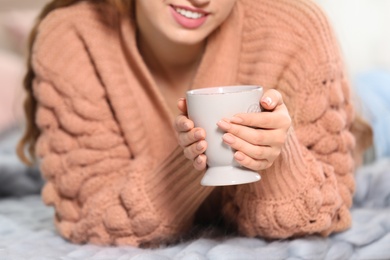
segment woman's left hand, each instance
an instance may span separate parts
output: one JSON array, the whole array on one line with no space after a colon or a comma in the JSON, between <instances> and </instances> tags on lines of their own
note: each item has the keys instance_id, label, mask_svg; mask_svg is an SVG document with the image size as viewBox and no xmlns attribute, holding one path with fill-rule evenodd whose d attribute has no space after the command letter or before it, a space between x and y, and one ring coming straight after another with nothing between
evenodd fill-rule
<instances>
[{"instance_id":1,"label":"woman's left hand","mask_svg":"<svg viewBox=\"0 0 390 260\"><path fill-rule=\"evenodd\" d=\"M257 171L263 170L269 168L280 154L283 147L287 139L288 131L291 125L291 118L287 109L283 101L282 96L278 91L272 89L265 92L262 97L260 103L264 110L259 113L249 113L237 114L232 118L219 120L218 125L222 130L226 132L223 137L224 142L237 151L234 155L236 161L241 165L252 170Z\"/></svg>"}]
</instances>

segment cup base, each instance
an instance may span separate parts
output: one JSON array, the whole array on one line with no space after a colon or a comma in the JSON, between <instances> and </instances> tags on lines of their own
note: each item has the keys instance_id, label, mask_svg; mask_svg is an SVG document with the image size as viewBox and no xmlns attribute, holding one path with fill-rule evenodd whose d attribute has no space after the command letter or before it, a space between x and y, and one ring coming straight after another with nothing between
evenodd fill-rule
<instances>
[{"instance_id":1,"label":"cup base","mask_svg":"<svg viewBox=\"0 0 390 260\"><path fill-rule=\"evenodd\" d=\"M261 178L259 174L255 172L248 169L242 167L226 166L219 167L211 167L207 169L204 176L201 181L201 186L222 186L235 185L255 182L260 180Z\"/></svg>"}]
</instances>

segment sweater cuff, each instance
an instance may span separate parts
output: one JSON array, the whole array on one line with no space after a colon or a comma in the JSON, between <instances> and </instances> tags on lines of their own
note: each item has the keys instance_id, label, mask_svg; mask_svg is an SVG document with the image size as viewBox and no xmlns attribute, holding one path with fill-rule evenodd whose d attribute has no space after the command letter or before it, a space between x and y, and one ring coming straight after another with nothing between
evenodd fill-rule
<instances>
[{"instance_id":1,"label":"sweater cuff","mask_svg":"<svg viewBox=\"0 0 390 260\"><path fill-rule=\"evenodd\" d=\"M152 204L163 224L175 226L175 225L182 226L185 228L192 224L195 213L202 203L210 194L214 188L201 186L200 182L204 173L194 169L192 161L184 157L182 149L179 146L166 160L163 164L145 179L145 190Z\"/></svg>"},{"instance_id":2,"label":"sweater cuff","mask_svg":"<svg viewBox=\"0 0 390 260\"><path fill-rule=\"evenodd\" d=\"M322 165L317 162L313 155L300 144L292 127L290 128L287 140L283 148L279 157L275 161L272 167L269 168L260 172L261 176L261 180L253 185L250 186L258 199L271 201L280 200L291 199L292 196L296 196L304 191L309 183L313 181L313 178L319 182L323 182L324 180Z\"/></svg>"}]
</instances>

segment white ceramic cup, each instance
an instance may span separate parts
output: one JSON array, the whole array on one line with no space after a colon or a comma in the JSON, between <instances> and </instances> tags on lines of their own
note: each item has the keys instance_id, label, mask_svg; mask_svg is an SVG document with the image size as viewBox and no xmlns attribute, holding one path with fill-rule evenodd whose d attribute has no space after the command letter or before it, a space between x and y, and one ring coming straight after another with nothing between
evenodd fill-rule
<instances>
[{"instance_id":1,"label":"white ceramic cup","mask_svg":"<svg viewBox=\"0 0 390 260\"><path fill-rule=\"evenodd\" d=\"M186 93L187 105L189 119L193 121L196 127L204 128L206 135L206 140L208 144L206 152L208 167L201 182L202 186L217 186L234 185L254 182L259 181L261 177L258 173L239 165L234 158L234 151L231 147L224 143L222 138L224 133L216 124L223 118L230 118L239 113L246 113L261 112L260 106L260 102L263 92L263 88L259 86L245 85L238 85L236 86L224 86L191 90Z\"/></svg>"}]
</instances>

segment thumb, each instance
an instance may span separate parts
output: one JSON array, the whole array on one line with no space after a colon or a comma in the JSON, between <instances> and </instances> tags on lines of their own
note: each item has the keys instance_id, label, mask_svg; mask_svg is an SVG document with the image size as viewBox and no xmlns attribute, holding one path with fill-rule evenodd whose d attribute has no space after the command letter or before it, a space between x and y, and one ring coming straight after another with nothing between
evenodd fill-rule
<instances>
[{"instance_id":1,"label":"thumb","mask_svg":"<svg viewBox=\"0 0 390 260\"><path fill-rule=\"evenodd\" d=\"M282 96L279 91L278 91L274 89L268 89L263 95L260 102L262 107L267 110L273 110L278 106L283 104L283 100Z\"/></svg>"},{"instance_id":2,"label":"thumb","mask_svg":"<svg viewBox=\"0 0 390 260\"><path fill-rule=\"evenodd\" d=\"M178 109L184 114L187 114L187 108L186 99L184 98L180 98L179 100L178 98L177 105Z\"/></svg>"}]
</instances>

